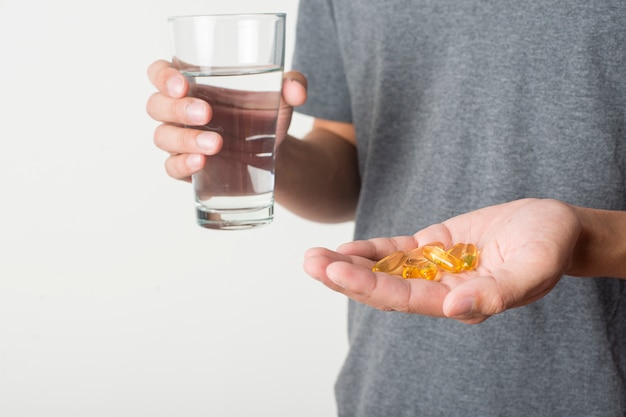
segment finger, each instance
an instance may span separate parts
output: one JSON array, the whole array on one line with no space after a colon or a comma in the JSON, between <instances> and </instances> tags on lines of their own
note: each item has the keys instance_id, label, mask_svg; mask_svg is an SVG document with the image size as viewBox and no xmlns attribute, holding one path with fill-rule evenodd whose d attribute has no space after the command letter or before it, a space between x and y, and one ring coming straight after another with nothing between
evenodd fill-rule
<instances>
[{"instance_id":1,"label":"finger","mask_svg":"<svg viewBox=\"0 0 626 417\"><path fill-rule=\"evenodd\" d=\"M442 224L434 224L418 232L414 235L414 239L418 242L419 246L423 246L429 243L434 242L440 242L444 244L444 247L448 247L453 244L449 229Z\"/></svg>"},{"instance_id":2,"label":"finger","mask_svg":"<svg viewBox=\"0 0 626 417\"><path fill-rule=\"evenodd\" d=\"M544 264L528 262L522 250L520 258L514 257L508 260L490 275L478 277L468 280L454 288L444 302L444 311L447 317L464 318L469 318L481 316L491 316L509 309L527 305L539 299L548 293L558 281L559 276L546 270Z\"/></svg>"},{"instance_id":3,"label":"finger","mask_svg":"<svg viewBox=\"0 0 626 417\"><path fill-rule=\"evenodd\" d=\"M327 275L327 269L330 264L337 262L347 262L370 271L374 262L364 258L347 256L324 248L312 248L305 253L304 268L308 274L325 285L338 292L343 292L341 287L335 284Z\"/></svg>"},{"instance_id":4,"label":"finger","mask_svg":"<svg viewBox=\"0 0 626 417\"><path fill-rule=\"evenodd\" d=\"M182 154L180 155L173 155L167 158L165 162L165 167L167 174L173 178L180 180L190 181L193 174L200 171L204 166L206 162L206 156L199 154Z\"/></svg>"},{"instance_id":5,"label":"finger","mask_svg":"<svg viewBox=\"0 0 626 417\"><path fill-rule=\"evenodd\" d=\"M303 105L306 100L307 94L307 80L304 75L296 71L291 71L284 74L283 81L283 98L287 104L294 107Z\"/></svg>"},{"instance_id":6,"label":"finger","mask_svg":"<svg viewBox=\"0 0 626 417\"><path fill-rule=\"evenodd\" d=\"M399 311L438 317L443 317L443 301L449 290L446 286L440 283L426 280L404 280L398 277L382 273L374 273L369 269L351 263L338 261L329 264L326 271L328 278L336 285L342 288L342 292L357 301L379 309Z\"/></svg>"},{"instance_id":7,"label":"finger","mask_svg":"<svg viewBox=\"0 0 626 417\"><path fill-rule=\"evenodd\" d=\"M223 145L223 138L218 133L210 131L205 131L188 128L184 128L168 124L162 124L155 129L154 142L157 147L172 154L196 154L213 155L219 152Z\"/></svg>"},{"instance_id":8,"label":"finger","mask_svg":"<svg viewBox=\"0 0 626 417\"><path fill-rule=\"evenodd\" d=\"M173 98L180 98L185 96L188 92L189 84L187 80L179 71L172 67L170 62L163 60L157 60L148 67L148 77L151 83L161 92Z\"/></svg>"},{"instance_id":9,"label":"finger","mask_svg":"<svg viewBox=\"0 0 626 417\"><path fill-rule=\"evenodd\" d=\"M374 260L379 260L393 252L398 251L409 251L417 247L417 243L412 236L398 236L400 237L386 238L377 238L366 240L357 241L345 243L339 246L337 252L348 255L355 255Z\"/></svg>"},{"instance_id":10,"label":"finger","mask_svg":"<svg viewBox=\"0 0 626 417\"><path fill-rule=\"evenodd\" d=\"M444 301L443 306L444 314L448 317L467 320L474 318L494 315L503 312L506 308L507 303L495 279L491 276L484 276L475 278L459 285L453 289Z\"/></svg>"},{"instance_id":11,"label":"finger","mask_svg":"<svg viewBox=\"0 0 626 417\"><path fill-rule=\"evenodd\" d=\"M154 119L162 122L198 126L207 124L211 119L212 115L212 111L208 103L204 101L190 97L180 98L172 98L162 93L154 93L148 100L146 108L147 113Z\"/></svg>"},{"instance_id":12,"label":"finger","mask_svg":"<svg viewBox=\"0 0 626 417\"><path fill-rule=\"evenodd\" d=\"M303 266L305 272L313 278L319 281L328 287L338 292L341 292L341 288L332 282L327 276L326 271L329 265L334 262L341 261L352 261L349 257L337 253L324 248L310 248L305 254Z\"/></svg>"},{"instance_id":13,"label":"finger","mask_svg":"<svg viewBox=\"0 0 626 417\"><path fill-rule=\"evenodd\" d=\"M359 268L350 263L342 262L336 262L329 265L326 272L329 279L336 285L341 288L343 293L356 301L378 309L385 310L405 311L408 304L408 296L410 291L407 282L384 274L377 275L369 269Z\"/></svg>"}]
</instances>

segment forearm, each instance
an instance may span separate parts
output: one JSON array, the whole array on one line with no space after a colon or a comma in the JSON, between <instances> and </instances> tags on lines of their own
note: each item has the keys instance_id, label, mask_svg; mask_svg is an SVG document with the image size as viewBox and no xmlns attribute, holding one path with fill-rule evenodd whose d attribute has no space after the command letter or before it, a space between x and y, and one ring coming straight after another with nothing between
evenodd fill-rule
<instances>
[{"instance_id":1,"label":"forearm","mask_svg":"<svg viewBox=\"0 0 626 417\"><path fill-rule=\"evenodd\" d=\"M332 132L322 129L313 129L304 139L286 138L279 148L276 155L276 178L275 197L277 202L301 217L318 222L331 223L353 220L359 193L360 183L355 146Z\"/></svg>"},{"instance_id":2,"label":"forearm","mask_svg":"<svg viewBox=\"0 0 626 417\"><path fill-rule=\"evenodd\" d=\"M582 230L576 245L570 267L567 271L568 275L579 276L605 276L626 279L626 211L618 211L601 210L578 207L574 207L580 219Z\"/></svg>"}]
</instances>

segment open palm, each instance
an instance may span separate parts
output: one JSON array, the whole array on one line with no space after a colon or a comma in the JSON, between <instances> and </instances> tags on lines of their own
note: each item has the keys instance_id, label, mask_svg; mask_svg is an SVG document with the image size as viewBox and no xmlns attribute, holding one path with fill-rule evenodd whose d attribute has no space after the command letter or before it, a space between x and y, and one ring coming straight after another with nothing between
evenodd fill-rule
<instances>
[{"instance_id":1,"label":"open palm","mask_svg":"<svg viewBox=\"0 0 626 417\"><path fill-rule=\"evenodd\" d=\"M525 305L542 297L554 287L570 263L573 250L581 229L579 220L571 207L555 200L523 199L470 212L424 229L411 236L373 239L346 243L334 251L323 248L311 248L305 255L304 267L306 272L332 289L360 302L382 310L392 310L441 317L451 317L467 323L477 323L505 310ZM480 249L480 260L476 270L455 274L444 273L438 282L418 279L404 280L396 276L370 271L375 261L397 250L407 251L434 241L440 241L447 247L460 242L473 242Z\"/></svg>"}]
</instances>

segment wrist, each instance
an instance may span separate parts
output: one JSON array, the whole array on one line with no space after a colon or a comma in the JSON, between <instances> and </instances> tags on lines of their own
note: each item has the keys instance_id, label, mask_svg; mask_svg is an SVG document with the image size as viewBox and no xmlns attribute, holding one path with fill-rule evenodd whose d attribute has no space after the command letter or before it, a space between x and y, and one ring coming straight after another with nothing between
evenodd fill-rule
<instances>
[{"instance_id":1,"label":"wrist","mask_svg":"<svg viewBox=\"0 0 626 417\"><path fill-rule=\"evenodd\" d=\"M566 272L569 275L585 277L594 276L601 276L621 278L626 279L626 212L595 209L580 207L575 207L582 228L574 248L570 265Z\"/></svg>"}]
</instances>

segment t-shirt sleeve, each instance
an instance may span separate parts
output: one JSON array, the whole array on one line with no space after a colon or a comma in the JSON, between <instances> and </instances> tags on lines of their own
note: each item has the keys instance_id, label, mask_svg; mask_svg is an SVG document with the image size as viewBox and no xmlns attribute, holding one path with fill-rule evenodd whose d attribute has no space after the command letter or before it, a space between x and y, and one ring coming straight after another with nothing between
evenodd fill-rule
<instances>
[{"instance_id":1,"label":"t-shirt sleeve","mask_svg":"<svg viewBox=\"0 0 626 417\"><path fill-rule=\"evenodd\" d=\"M331 0L305 0L300 2L297 26L297 31L293 63L293 69L301 72L308 78L308 95L307 102L295 111L319 118L345 122L352 122L351 103L334 15Z\"/></svg>"}]
</instances>

